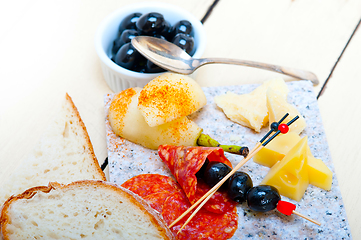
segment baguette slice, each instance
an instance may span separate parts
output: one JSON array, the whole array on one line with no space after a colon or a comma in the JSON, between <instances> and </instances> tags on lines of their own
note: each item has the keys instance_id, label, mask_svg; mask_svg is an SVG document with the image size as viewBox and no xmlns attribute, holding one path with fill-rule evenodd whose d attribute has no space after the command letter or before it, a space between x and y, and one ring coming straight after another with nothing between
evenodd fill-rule
<instances>
[{"instance_id":1,"label":"baguette slice","mask_svg":"<svg viewBox=\"0 0 361 240\"><path fill-rule=\"evenodd\" d=\"M42 186L31 188L19 195L9 198L5 203L1 212L0 222L2 227L1 232L5 240L16 239L150 239L174 239L173 235L167 227L163 219L160 214L151 208L142 198L126 189L104 181L88 180L84 180L75 182L65 185L54 182L49 183L48 187Z\"/></svg>"},{"instance_id":2,"label":"baguette slice","mask_svg":"<svg viewBox=\"0 0 361 240\"><path fill-rule=\"evenodd\" d=\"M44 133L32 152L9 177L6 181L0 183L0 207L12 194L19 194L31 187L47 185L52 181L63 183L69 183L78 180L93 179L102 180L106 180L105 176L99 165L94 153L92 145L84 124L80 117L79 113L72 100L67 93L64 102L54 121L45 129Z\"/></svg>"}]
</instances>

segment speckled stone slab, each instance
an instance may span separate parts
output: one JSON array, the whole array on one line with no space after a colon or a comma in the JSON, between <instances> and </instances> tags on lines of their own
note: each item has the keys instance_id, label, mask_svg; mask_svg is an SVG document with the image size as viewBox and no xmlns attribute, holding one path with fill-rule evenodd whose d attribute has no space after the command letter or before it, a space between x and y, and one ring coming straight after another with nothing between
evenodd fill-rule
<instances>
[{"instance_id":1,"label":"speckled stone slab","mask_svg":"<svg viewBox=\"0 0 361 240\"><path fill-rule=\"evenodd\" d=\"M320 222L321 226L312 223L296 215L286 216L275 210L267 213L257 213L249 210L246 204L241 204L237 207L239 216L239 222L237 231L231 239L351 239L351 233L336 176L322 122L315 94L311 83L307 81L297 81L287 83L289 89L288 102L293 104L305 118L307 125L301 136L307 135L309 145L314 156L323 160L334 174L332 187L329 192L310 185L301 201L297 202L284 197L281 198L297 205L297 211ZM150 173L156 173L171 176L170 172L160 159L156 151L150 150L118 137L113 133L108 121L107 114L112 95L108 94L104 97L105 103L105 117L108 150L109 172L110 181L117 184L121 184L128 179L139 174ZM237 94L249 93L259 85L240 85L238 86L210 87L203 88L208 101L205 107L190 116L203 130L202 131L223 144L233 144L250 147L251 150L267 131L265 128L261 133L257 133L247 128L230 121L221 110L214 103L214 97L231 91ZM250 174L255 185L258 185L267 173L269 168L256 164L251 160L240 169ZM234 167L241 160L241 156L225 153L226 157L231 161Z\"/></svg>"}]
</instances>

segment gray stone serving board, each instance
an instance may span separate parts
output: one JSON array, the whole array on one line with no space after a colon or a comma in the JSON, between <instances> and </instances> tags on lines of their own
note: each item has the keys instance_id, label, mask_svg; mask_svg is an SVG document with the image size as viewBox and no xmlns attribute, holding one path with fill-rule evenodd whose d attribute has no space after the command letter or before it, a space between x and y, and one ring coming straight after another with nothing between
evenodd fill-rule
<instances>
[{"instance_id":1,"label":"gray stone serving board","mask_svg":"<svg viewBox=\"0 0 361 240\"><path fill-rule=\"evenodd\" d=\"M312 85L309 81L297 81L286 83L289 89L288 102L295 105L308 124L301 136L307 135L309 145L314 156L323 160L333 173L333 181L331 191L326 191L310 185L301 201L297 202L284 197L281 198L297 205L296 211L320 222L321 226L312 223L296 215L286 216L275 210L267 213L257 213L250 210L245 203L237 206L239 218L238 228L232 239L352 239L351 233L332 161L317 102ZM155 173L172 176L164 163L160 159L156 151L145 148L116 136L111 129L108 119L108 108L113 95L109 94L104 96L105 108L105 119L107 140L110 181L119 185L134 176L147 173ZM221 143L248 146L251 150L267 131L266 127L261 133L256 133L250 129L237 124L229 120L222 111L215 104L213 100L215 96L224 94L229 91L239 94L249 93L259 85L239 85L235 86L209 87L203 88L207 99L207 105L197 112L188 117L195 122L204 130L202 131ZM258 185L269 169L250 161L239 170L247 172L252 178L254 185ZM224 153L234 166L241 160L242 156Z\"/></svg>"}]
</instances>

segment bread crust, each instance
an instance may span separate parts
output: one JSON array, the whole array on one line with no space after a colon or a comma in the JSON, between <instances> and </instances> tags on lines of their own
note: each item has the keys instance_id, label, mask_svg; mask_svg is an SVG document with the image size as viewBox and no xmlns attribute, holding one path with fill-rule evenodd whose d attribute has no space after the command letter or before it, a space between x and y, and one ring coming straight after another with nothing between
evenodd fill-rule
<instances>
[{"instance_id":1,"label":"bread crust","mask_svg":"<svg viewBox=\"0 0 361 240\"><path fill-rule=\"evenodd\" d=\"M98 174L99 174L102 179L102 180L106 181L106 177L103 171L102 171L98 161L94 153L93 145L92 144L85 125L81 118L77 108L72 100L72 98L66 92L66 101L68 101L71 105L78 120L83 130L83 133L86 139L88 149L92 156L94 167L94 168Z\"/></svg>"},{"instance_id":2,"label":"bread crust","mask_svg":"<svg viewBox=\"0 0 361 240\"><path fill-rule=\"evenodd\" d=\"M76 181L69 184L62 184L55 182L50 182L48 186L39 186L28 189L22 193L15 196L11 196L4 204L1 210L0 221L1 231L0 233L4 240L10 240L8 232L6 226L11 223L9 215L9 209L14 202L23 199L30 199L34 197L38 192L48 193L52 191L56 191L58 189L64 190L81 187L86 185L96 187L97 189L101 189L113 191L120 195L125 196L136 206L141 209L142 209L143 213L147 215L152 223L158 230L161 233L162 239L176 239L172 233L167 226L160 213L156 211L143 199L129 190L115 184L100 180L79 180L81 181Z\"/></svg>"}]
</instances>

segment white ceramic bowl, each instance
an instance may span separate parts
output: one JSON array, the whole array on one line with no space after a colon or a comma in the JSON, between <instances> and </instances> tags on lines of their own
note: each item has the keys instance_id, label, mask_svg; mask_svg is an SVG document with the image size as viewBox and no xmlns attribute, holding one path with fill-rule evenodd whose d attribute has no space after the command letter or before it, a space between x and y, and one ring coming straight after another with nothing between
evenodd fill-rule
<instances>
[{"instance_id":1,"label":"white ceramic bowl","mask_svg":"<svg viewBox=\"0 0 361 240\"><path fill-rule=\"evenodd\" d=\"M181 20L189 20L193 26L195 45L196 50L193 56L197 58L201 57L206 47L206 36L204 28L201 22L188 12L177 6L158 2L142 2L140 3L128 5L117 10L104 19L96 31L95 44L96 51L101 61L101 65L104 77L108 85L115 93L131 87L143 87L151 80L161 73L141 73L132 71L124 68L114 63L111 59L111 49L114 41L118 33L118 28L122 20L128 15L135 12L145 13L152 12L160 12L168 22L172 25Z\"/></svg>"}]
</instances>

